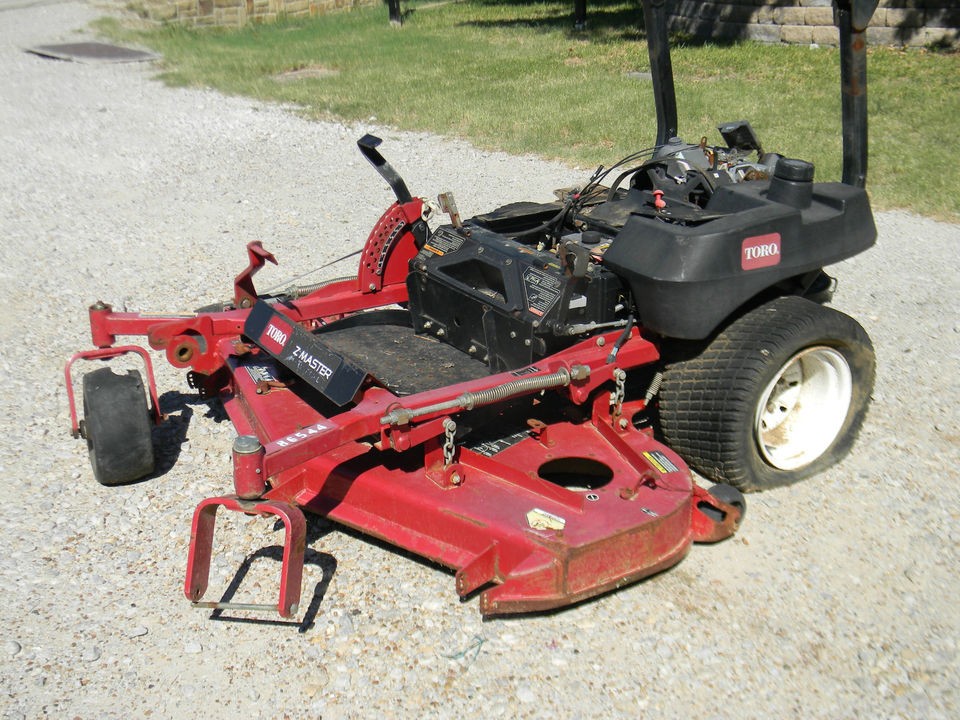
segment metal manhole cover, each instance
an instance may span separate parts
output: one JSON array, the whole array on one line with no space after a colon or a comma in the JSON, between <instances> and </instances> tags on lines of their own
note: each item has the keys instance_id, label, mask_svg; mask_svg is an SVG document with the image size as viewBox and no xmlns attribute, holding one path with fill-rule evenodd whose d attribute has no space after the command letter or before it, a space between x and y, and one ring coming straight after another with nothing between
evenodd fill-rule
<instances>
[{"instance_id":1,"label":"metal manhole cover","mask_svg":"<svg viewBox=\"0 0 960 720\"><path fill-rule=\"evenodd\" d=\"M29 48L25 51L44 57L84 63L115 63L151 61L159 58L157 54L98 42L81 42L51 45L43 45Z\"/></svg>"}]
</instances>

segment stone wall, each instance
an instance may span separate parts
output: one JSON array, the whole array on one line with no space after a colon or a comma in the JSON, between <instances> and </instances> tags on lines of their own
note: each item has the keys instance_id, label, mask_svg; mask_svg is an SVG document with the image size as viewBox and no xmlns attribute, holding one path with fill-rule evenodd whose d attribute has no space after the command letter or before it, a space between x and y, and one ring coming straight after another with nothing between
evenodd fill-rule
<instances>
[{"instance_id":1,"label":"stone wall","mask_svg":"<svg viewBox=\"0 0 960 720\"><path fill-rule=\"evenodd\" d=\"M297 17L312 16L344 8L380 3L383 0L140 0L138 9L140 13L150 20L195 25L244 26L247 22L272 22L281 17Z\"/></svg>"},{"instance_id":2,"label":"stone wall","mask_svg":"<svg viewBox=\"0 0 960 720\"><path fill-rule=\"evenodd\" d=\"M838 33L834 25L831 0L669 0L672 15L671 29L695 38L728 41L747 39L773 43L837 45ZM141 14L154 21L202 25L241 26L250 21L271 22L282 16L293 17L312 16L343 8L384 3L384 0L138 0ZM867 33L868 43L878 45L960 47L960 0L880 0L880 6L874 15ZM587 18L590 12L590 0L587 0Z\"/></svg>"},{"instance_id":3,"label":"stone wall","mask_svg":"<svg viewBox=\"0 0 960 720\"><path fill-rule=\"evenodd\" d=\"M833 22L832 0L672 0L671 29L697 38L729 41L747 39L771 43L838 45L838 31ZM960 0L881 0L867 31L867 44L905 46L960 46Z\"/></svg>"}]
</instances>

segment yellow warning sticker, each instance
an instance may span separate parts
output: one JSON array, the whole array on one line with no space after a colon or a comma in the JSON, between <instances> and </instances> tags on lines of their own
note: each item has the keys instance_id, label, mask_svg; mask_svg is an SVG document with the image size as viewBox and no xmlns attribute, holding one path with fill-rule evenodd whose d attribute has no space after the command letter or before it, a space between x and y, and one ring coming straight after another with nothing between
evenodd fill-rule
<instances>
[{"instance_id":1,"label":"yellow warning sticker","mask_svg":"<svg viewBox=\"0 0 960 720\"><path fill-rule=\"evenodd\" d=\"M646 451L642 453L645 459L657 470L661 473L665 474L678 471L676 465L672 463L666 455L660 451Z\"/></svg>"}]
</instances>

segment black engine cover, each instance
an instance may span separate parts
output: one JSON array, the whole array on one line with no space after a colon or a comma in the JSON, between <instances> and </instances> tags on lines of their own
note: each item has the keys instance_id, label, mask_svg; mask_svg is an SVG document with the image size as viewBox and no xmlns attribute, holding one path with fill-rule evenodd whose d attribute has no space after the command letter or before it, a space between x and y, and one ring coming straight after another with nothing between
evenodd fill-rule
<instances>
[{"instance_id":1,"label":"black engine cover","mask_svg":"<svg viewBox=\"0 0 960 720\"><path fill-rule=\"evenodd\" d=\"M417 332L433 335L485 362L496 372L523 366L571 342L572 338L600 324L613 322L623 310L621 281L612 273L590 262L582 277L575 277L554 255L536 249L481 226L472 223L464 227L443 226L434 231L411 264L407 282L414 325Z\"/></svg>"}]
</instances>

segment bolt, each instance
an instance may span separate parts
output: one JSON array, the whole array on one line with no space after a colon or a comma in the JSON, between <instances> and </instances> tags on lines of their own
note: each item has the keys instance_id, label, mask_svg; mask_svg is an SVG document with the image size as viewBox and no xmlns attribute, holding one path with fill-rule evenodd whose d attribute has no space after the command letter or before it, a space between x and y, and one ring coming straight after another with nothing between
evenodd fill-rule
<instances>
[{"instance_id":1,"label":"bolt","mask_svg":"<svg viewBox=\"0 0 960 720\"><path fill-rule=\"evenodd\" d=\"M435 334L439 337L444 337L446 334L445 330L442 328L438 328Z\"/></svg>"},{"instance_id":2,"label":"bolt","mask_svg":"<svg viewBox=\"0 0 960 720\"><path fill-rule=\"evenodd\" d=\"M470 354L474 354L478 351L475 345L470 345L468 349L468 353Z\"/></svg>"},{"instance_id":3,"label":"bolt","mask_svg":"<svg viewBox=\"0 0 960 720\"><path fill-rule=\"evenodd\" d=\"M425 321L423 325L423 328L427 330L431 329L433 326L433 322L431 321Z\"/></svg>"},{"instance_id":4,"label":"bolt","mask_svg":"<svg viewBox=\"0 0 960 720\"><path fill-rule=\"evenodd\" d=\"M368 288L370 291L374 291L376 290L376 286L374 283L370 283L368 287Z\"/></svg>"},{"instance_id":5,"label":"bolt","mask_svg":"<svg viewBox=\"0 0 960 720\"><path fill-rule=\"evenodd\" d=\"M455 472L451 474L450 479L451 484L456 485L460 485L462 481L461 476Z\"/></svg>"},{"instance_id":6,"label":"bolt","mask_svg":"<svg viewBox=\"0 0 960 720\"><path fill-rule=\"evenodd\" d=\"M527 347L531 346L531 344L532 344L530 339L525 339L524 341L524 345Z\"/></svg>"},{"instance_id":7,"label":"bolt","mask_svg":"<svg viewBox=\"0 0 960 720\"><path fill-rule=\"evenodd\" d=\"M628 422L626 418L621 418L619 422L620 429L621 429L625 430L628 426Z\"/></svg>"},{"instance_id":8,"label":"bolt","mask_svg":"<svg viewBox=\"0 0 960 720\"><path fill-rule=\"evenodd\" d=\"M517 333L514 331L510 331L509 336L511 339L515 339L517 337Z\"/></svg>"},{"instance_id":9,"label":"bolt","mask_svg":"<svg viewBox=\"0 0 960 720\"><path fill-rule=\"evenodd\" d=\"M603 337L598 337L596 340L596 345L599 347L603 347L605 344L605 338Z\"/></svg>"}]
</instances>

